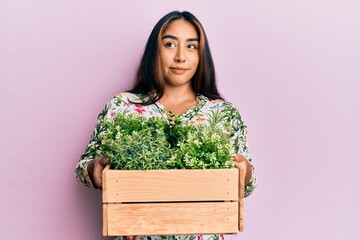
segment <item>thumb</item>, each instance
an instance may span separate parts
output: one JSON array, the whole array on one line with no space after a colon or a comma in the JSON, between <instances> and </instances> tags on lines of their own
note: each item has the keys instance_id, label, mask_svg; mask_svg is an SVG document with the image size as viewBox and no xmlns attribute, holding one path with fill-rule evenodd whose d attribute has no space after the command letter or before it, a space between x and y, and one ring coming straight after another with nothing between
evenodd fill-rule
<instances>
[{"instance_id":1,"label":"thumb","mask_svg":"<svg viewBox=\"0 0 360 240\"><path fill-rule=\"evenodd\" d=\"M236 154L234 157L234 161L239 163L243 162L247 162L248 160L241 154Z\"/></svg>"},{"instance_id":2,"label":"thumb","mask_svg":"<svg viewBox=\"0 0 360 240\"><path fill-rule=\"evenodd\" d=\"M110 162L108 158L102 157L104 158L100 158L99 161L99 163L103 166L105 166L109 164Z\"/></svg>"}]
</instances>

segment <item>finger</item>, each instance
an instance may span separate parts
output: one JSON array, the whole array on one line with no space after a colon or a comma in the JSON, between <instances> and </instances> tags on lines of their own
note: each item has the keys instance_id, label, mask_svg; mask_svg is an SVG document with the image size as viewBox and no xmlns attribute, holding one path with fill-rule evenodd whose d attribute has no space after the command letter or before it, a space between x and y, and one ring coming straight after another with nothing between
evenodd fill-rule
<instances>
[{"instance_id":1,"label":"finger","mask_svg":"<svg viewBox=\"0 0 360 240\"><path fill-rule=\"evenodd\" d=\"M238 154L234 155L233 161L238 162L240 162L239 156L237 155Z\"/></svg>"},{"instance_id":2,"label":"finger","mask_svg":"<svg viewBox=\"0 0 360 240\"><path fill-rule=\"evenodd\" d=\"M107 164L108 160L104 158L102 158L95 161L94 170L93 176L94 182L99 189L102 189L102 172L105 167Z\"/></svg>"},{"instance_id":3,"label":"finger","mask_svg":"<svg viewBox=\"0 0 360 240\"><path fill-rule=\"evenodd\" d=\"M244 156L240 154L236 154L237 163L238 161L239 163L242 162L247 162L247 160Z\"/></svg>"},{"instance_id":4,"label":"finger","mask_svg":"<svg viewBox=\"0 0 360 240\"><path fill-rule=\"evenodd\" d=\"M98 173L97 175L95 183L99 189L102 189L102 176L101 171L99 175Z\"/></svg>"},{"instance_id":5,"label":"finger","mask_svg":"<svg viewBox=\"0 0 360 240\"><path fill-rule=\"evenodd\" d=\"M109 164L109 159L104 157L100 159L99 158L99 163L103 166L105 166Z\"/></svg>"},{"instance_id":6,"label":"finger","mask_svg":"<svg viewBox=\"0 0 360 240\"><path fill-rule=\"evenodd\" d=\"M102 189L102 181L101 183L102 179L101 178L97 180L99 181L96 182L97 187L99 188L97 189Z\"/></svg>"}]
</instances>

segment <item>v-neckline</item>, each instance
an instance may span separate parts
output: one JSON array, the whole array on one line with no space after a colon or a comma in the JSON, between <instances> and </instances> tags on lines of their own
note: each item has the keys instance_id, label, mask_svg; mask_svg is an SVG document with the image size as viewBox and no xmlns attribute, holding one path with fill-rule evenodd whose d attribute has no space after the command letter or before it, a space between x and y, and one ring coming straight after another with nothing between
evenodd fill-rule
<instances>
[{"instance_id":1,"label":"v-neckline","mask_svg":"<svg viewBox=\"0 0 360 240\"><path fill-rule=\"evenodd\" d=\"M191 119L196 112L193 110L199 107L199 110L201 107L203 107L199 105L205 102L205 97L200 94L197 94L196 99L197 103L189 108L188 110L180 114L176 115L177 118L181 118L184 116L192 116L190 117ZM170 110L168 113L164 106L161 102L160 100L156 101L155 104L159 111L163 116L165 118L169 121L169 116Z\"/></svg>"}]
</instances>

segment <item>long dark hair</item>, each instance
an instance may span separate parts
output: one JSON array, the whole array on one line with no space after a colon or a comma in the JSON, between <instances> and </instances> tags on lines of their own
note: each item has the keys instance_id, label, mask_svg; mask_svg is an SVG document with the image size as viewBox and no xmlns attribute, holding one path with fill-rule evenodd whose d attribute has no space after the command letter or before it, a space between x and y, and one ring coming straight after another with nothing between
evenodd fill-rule
<instances>
[{"instance_id":1,"label":"long dark hair","mask_svg":"<svg viewBox=\"0 0 360 240\"><path fill-rule=\"evenodd\" d=\"M199 62L197 70L191 80L193 90L198 94L202 94L210 99L223 99L218 90L216 84L215 70L209 46L205 32L200 22L194 15L187 11L181 12L177 11L173 11L161 18L154 27L149 37L139 66L137 72L135 84L129 92L146 95L154 91L156 94L144 102L145 105L153 103L160 99L164 93L165 82L161 70L159 54L159 47L162 33L166 30L170 23L179 19L184 19L193 25L199 37Z\"/></svg>"}]
</instances>

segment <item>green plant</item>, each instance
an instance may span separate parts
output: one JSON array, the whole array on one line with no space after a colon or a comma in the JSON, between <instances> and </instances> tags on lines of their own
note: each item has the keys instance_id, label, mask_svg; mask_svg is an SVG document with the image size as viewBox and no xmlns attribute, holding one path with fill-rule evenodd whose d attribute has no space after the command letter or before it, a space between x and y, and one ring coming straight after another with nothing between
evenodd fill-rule
<instances>
[{"instance_id":1,"label":"green plant","mask_svg":"<svg viewBox=\"0 0 360 240\"><path fill-rule=\"evenodd\" d=\"M131 115L115 114L112 119L105 119L101 120L104 131L98 135L101 140L101 144L97 153L98 156L104 156L110 158L111 169L136 170L163 169L193 169L216 168L228 168L233 167L232 159L234 154L231 142L230 137L219 129L208 127L204 125L197 126L191 125L182 125L181 120L171 115L171 119L170 124L163 118L156 117L146 118L136 115Z\"/></svg>"}]
</instances>

